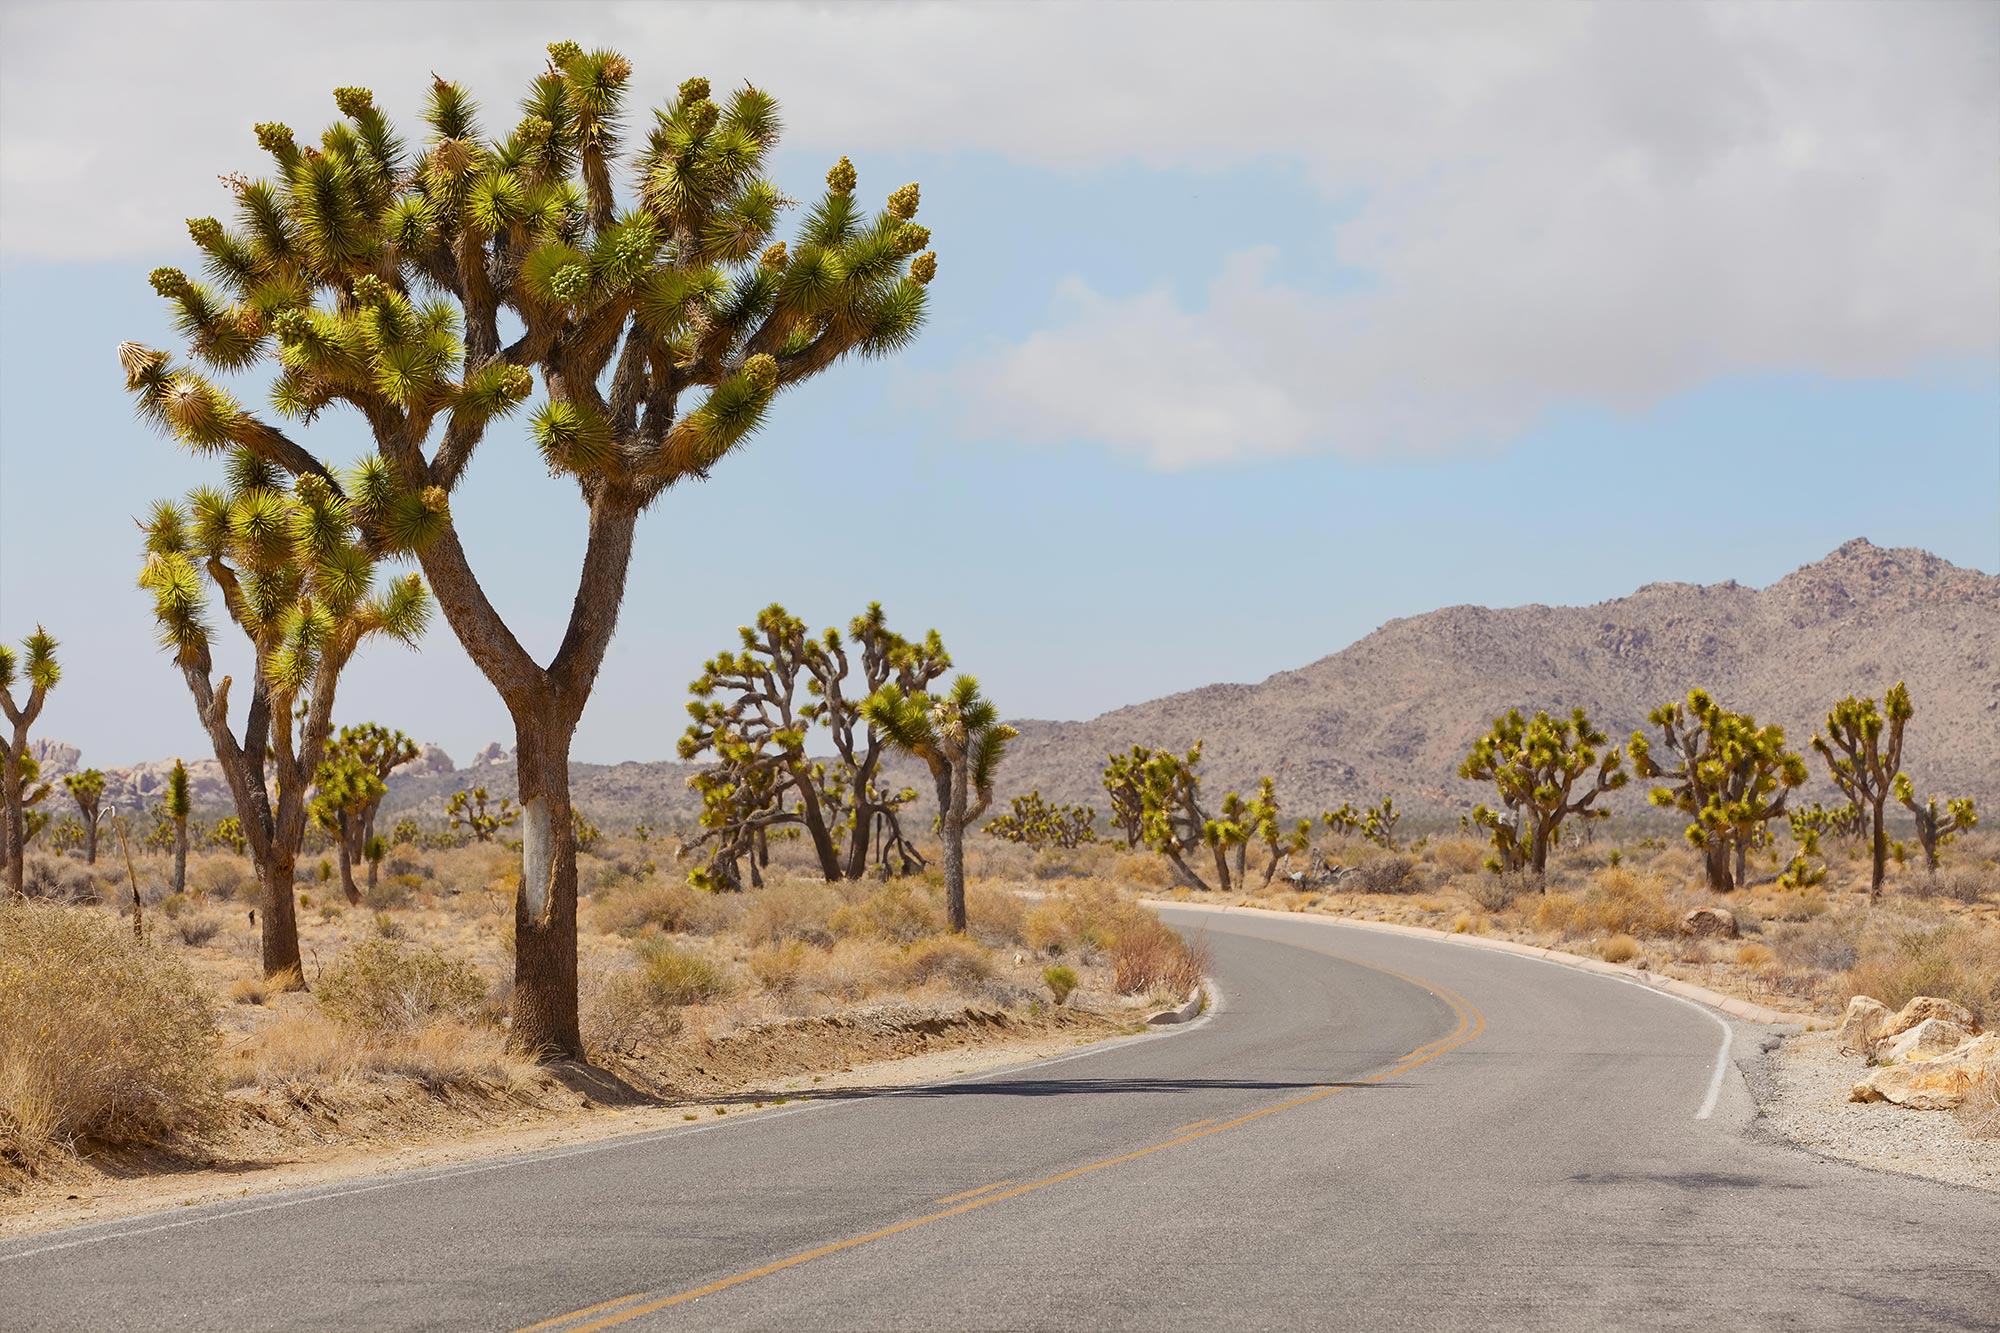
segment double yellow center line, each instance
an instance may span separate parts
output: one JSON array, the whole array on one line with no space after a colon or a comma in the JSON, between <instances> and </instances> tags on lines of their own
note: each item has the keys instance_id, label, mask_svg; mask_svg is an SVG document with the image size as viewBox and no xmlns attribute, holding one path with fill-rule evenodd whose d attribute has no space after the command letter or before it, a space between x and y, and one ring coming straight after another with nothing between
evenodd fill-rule
<instances>
[{"instance_id":1,"label":"double yellow center line","mask_svg":"<svg viewBox=\"0 0 2000 1333\"><path fill-rule=\"evenodd\" d=\"M1198 1121L1160 1142L1018 1185L1004 1181L939 1200L940 1210L835 1242L661 1298L644 1300L645 1292L633 1293L520 1328L516 1333L535 1333L569 1324L562 1333L590 1333L713 1295L823 1258L1147 1156L1321 1100L1348 1087L1379 1083L1392 1079L1475 1039L1485 1030L1485 1016L1461 996L1419 978L1376 968L1439 996L1460 1020L1453 1032L1406 1053L1393 1067L1364 1079L1319 1088L1313 1092L1223 1122ZM599 1316L577 1326L570 1321Z\"/></svg>"}]
</instances>

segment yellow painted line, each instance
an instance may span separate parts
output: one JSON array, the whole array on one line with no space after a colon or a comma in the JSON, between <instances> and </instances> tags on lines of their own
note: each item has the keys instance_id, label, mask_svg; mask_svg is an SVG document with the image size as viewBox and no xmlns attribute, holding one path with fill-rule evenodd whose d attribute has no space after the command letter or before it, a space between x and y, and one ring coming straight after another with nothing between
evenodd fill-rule
<instances>
[{"instance_id":1,"label":"yellow painted line","mask_svg":"<svg viewBox=\"0 0 2000 1333\"><path fill-rule=\"evenodd\" d=\"M954 1203L1002 1188L1013 1183L1011 1179L1001 1181L936 1200L935 1203L939 1205Z\"/></svg>"},{"instance_id":2,"label":"yellow painted line","mask_svg":"<svg viewBox=\"0 0 2000 1333\"><path fill-rule=\"evenodd\" d=\"M1186 1124L1169 1132L1176 1134L1183 1133L1216 1123L1213 1119L1207 1119Z\"/></svg>"},{"instance_id":3,"label":"yellow painted line","mask_svg":"<svg viewBox=\"0 0 2000 1333\"><path fill-rule=\"evenodd\" d=\"M1383 968L1373 968L1438 995L1461 1020L1453 1033L1415 1048L1390 1069L1351 1084L1328 1085L1306 1095L1138 1149L1006 1189L993 1190L947 1208L823 1246L681 1292L614 1312L587 1324L571 1328L566 1333L592 1333L740 1286L829 1256L1121 1164L1319 1101L1348 1087L1378 1083L1394 1078L1480 1036L1486 1024L1482 1013L1468 1001L1441 986Z\"/></svg>"},{"instance_id":4,"label":"yellow painted line","mask_svg":"<svg viewBox=\"0 0 2000 1333\"><path fill-rule=\"evenodd\" d=\"M515 1333L535 1333L589 1315L603 1312L641 1298L645 1293L635 1292L582 1309L541 1321L521 1328Z\"/></svg>"}]
</instances>

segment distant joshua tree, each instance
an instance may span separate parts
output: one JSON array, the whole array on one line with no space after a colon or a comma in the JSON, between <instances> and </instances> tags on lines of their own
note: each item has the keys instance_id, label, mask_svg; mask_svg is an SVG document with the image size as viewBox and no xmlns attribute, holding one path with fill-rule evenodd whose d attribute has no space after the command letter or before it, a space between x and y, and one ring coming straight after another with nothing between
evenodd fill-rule
<instances>
[{"instance_id":1,"label":"distant joshua tree","mask_svg":"<svg viewBox=\"0 0 2000 1333\"><path fill-rule=\"evenodd\" d=\"M981 694L976 678L961 673L943 696L934 698L924 693L906 693L895 683L886 684L863 702L860 712L867 721L879 729L887 744L924 760L933 776L939 806L949 927L956 933L967 929L964 866L964 829L990 805L994 779L1009 742L1019 733L999 721L998 709Z\"/></svg>"},{"instance_id":2,"label":"distant joshua tree","mask_svg":"<svg viewBox=\"0 0 2000 1333\"><path fill-rule=\"evenodd\" d=\"M983 831L1004 841L1024 844L1037 849L1049 847L1071 849L1096 841L1096 811L1086 806L1059 806L1046 802L1037 790L1011 799L1008 812L989 820Z\"/></svg>"},{"instance_id":3,"label":"distant joshua tree","mask_svg":"<svg viewBox=\"0 0 2000 1333\"><path fill-rule=\"evenodd\" d=\"M170 773L164 799L164 812L172 822L173 833L172 846L174 861L173 892L177 894L185 893L187 856L189 847L188 823L192 808L191 792L188 772L183 762L177 757Z\"/></svg>"},{"instance_id":4,"label":"distant joshua tree","mask_svg":"<svg viewBox=\"0 0 2000 1333\"><path fill-rule=\"evenodd\" d=\"M0 827L0 854L4 854L9 892L14 897L24 896L24 850L31 836L27 809L47 796L48 786L38 782L39 764L28 751L30 729L42 712L49 691L59 682L61 672L56 656L57 641L38 625L35 632L23 640L23 655L18 656L10 646L0 642L0 707L12 729L0 754L0 817L4 817L4 827ZM17 702L14 691L18 671L23 664L29 689L25 700Z\"/></svg>"},{"instance_id":5,"label":"distant joshua tree","mask_svg":"<svg viewBox=\"0 0 2000 1333\"><path fill-rule=\"evenodd\" d=\"M1867 818L1871 843L1870 899L1880 899L1889 851L1884 824L1884 808L1900 769L1905 729L1915 711L1905 684L1899 681L1886 693L1881 711L1873 698L1845 697L1828 712L1824 731L1813 738L1812 745L1825 762L1832 780L1849 802Z\"/></svg>"},{"instance_id":6,"label":"distant joshua tree","mask_svg":"<svg viewBox=\"0 0 2000 1333\"><path fill-rule=\"evenodd\" d=\"M1913 815L1918 840L1925 854L1927 869L1934 875L1939 866L1938 849L1954 839L1959 832L1971 829L1979 822L1973 798L1945 798L1931 797L1920 805L1916 802L1914 785L1906 773L1899 772L1893 780L1892 793L1897 801L1905 806Z\"/></svg>"},{"instance_id":7,"label":"distant joshua tree","mask_svg":"<svg viewBox=\"0 0 2000 1333\"><path fill-rule=\"evenodd\" d=\"M82 842L87 865L95 865L101 816L100 804L105 787L105 774L94 768L88 768L79 773L67 775L63 780L64 785L78 807L81 818Z\"/></svg>"},{"instance_id":8,"label":"distant joshua tree","mask_svg":"<svg viewBox=\"0 0 2000 1333\"><path fill-rule=\"evenodd\" d=\"M1223 840L1212 819L1201 801L1199 767L1203 744L1198 740L1183 756L1169 750L1135 746L1127 754L1110 754L1101 780L1109 796L1114 820L1129 833L1127 838L1165 857L1180 884L1207 892L1211 886L1187 863L1187 855L1206 844L1213 852Z\"/></svg>"},{"instance_id":9,"label":"distant joshua tree","mask_svg":"<svg viewBox=\"0 0 2000 1333\"><path fill-rule=\"evenodd\" d=\"M345 727L329 742L315 780L314 821L334 837L343 889L352 904L361 901L352 873L356 863L367 860L369 889L377 887L380 856L369 849L379 841L374 832L375 821L387 789L387 778L395 769L418 758L422 748L404 733L370 723Z\"/></svg>"},{"instance_id":10,"label":"distant joshua tree","mask_svg":"<svg viewBox=\"0 0 2000 1333\"><path fill-rule=\"evenodd\" d=\"M1649 793L1650 804L1692 816L1684 835L1703 855L1709 888L1728 893L1745 882L1748 850L1772 821L1785 816L1788 794L1808 780L1806 761L1786 747L1784 730L1775 724L1758 725L1752 715L1728 711L1705 690L1691 689L1684 704L1671 702L1652 710L1648 719L1661 733L1664 761L1657 759L1644 733L1633 732L1628 748L1637 777L1663 781Z\"/></svg>"},{"instance_id":11,"label":"distant joshua tree","mask_svg":"<svg viewBox=\"0 0 2000 1333\"><path fill-rule=\"evenodd\" d=\"M455 792L447 802L446 811L452 831L469 830L476 842L492 842L499 830L513 826L521 815L505 796L489 811L490 794L483 785Z\"/></svg>"},{"instance_id":12,"label":"distant joshua tree","mask_svg":"<svg viewBox=\"0 0 2000 1333\"><path fill-rule=\"evenodd\" d=\"M1576 708L1566 720L1539 711L1532 720L1525 720L1517 709L1495 720L1489 732L1478 740L1458 770L1463 779L1494 783L1502 808L1497 812L1482 804L1473 810L1473 822L1488 830L1497 854L1486 863L1490 870L1545 872L1547 857L1565 820L1608 818L1609 811L1594 806L1597 797L1624 786L1629 779L1619 748L1601 749L1609 738L1592 726L1583 708Z\"/></svg>"}]
</instances>

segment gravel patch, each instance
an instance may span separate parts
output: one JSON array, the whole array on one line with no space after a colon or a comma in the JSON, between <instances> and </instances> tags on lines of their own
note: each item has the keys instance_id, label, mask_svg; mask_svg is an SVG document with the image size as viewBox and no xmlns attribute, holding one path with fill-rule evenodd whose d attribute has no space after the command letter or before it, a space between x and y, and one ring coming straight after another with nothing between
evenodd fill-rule
<instances>
[{"instance_id":1,"label":"gravel patch","mask_svg":"<svg viewBox=\"0 0 2000 1333\"><path fill-rule=\"evenodd\" d=\"M1872 1168L2000 1192L2000 1140L1973 1140L1962 1123L1950 1112L1915 1111L1885 1103L1853 1103L1846 1098L1867 1067L1861 1057L1839 1054L1835 1032L1813 1032L1787 1038L1763 1060L1752 1085L1760 1110L1759 1128L1810 1152Z\"/></svg>"}]
</instances>

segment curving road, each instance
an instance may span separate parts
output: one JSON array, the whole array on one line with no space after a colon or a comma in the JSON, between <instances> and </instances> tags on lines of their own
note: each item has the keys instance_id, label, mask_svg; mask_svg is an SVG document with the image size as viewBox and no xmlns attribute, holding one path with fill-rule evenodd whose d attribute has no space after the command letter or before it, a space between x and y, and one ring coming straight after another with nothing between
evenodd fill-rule
<instances>
[{"instance_id":1,"label":"curving road","mask_svg":"<svg viewBox=\"0 0 2000 1333\"><path fill-rule=\"evenodd\" d=\"M0 1243L0 1325L11 1330L600 1329L1601 1329L1989 1329L2000 1327L2000 1198L1862 1170L1755 1141L1741 1061L1753 1060L1763 1032L1635 985L1526 958L1298 918L1171 909L1170 922L1207 933L1226 1004L1198 1024L986 1077L485 1163L157 1215Z\"/></svg>"}]
</instances>

